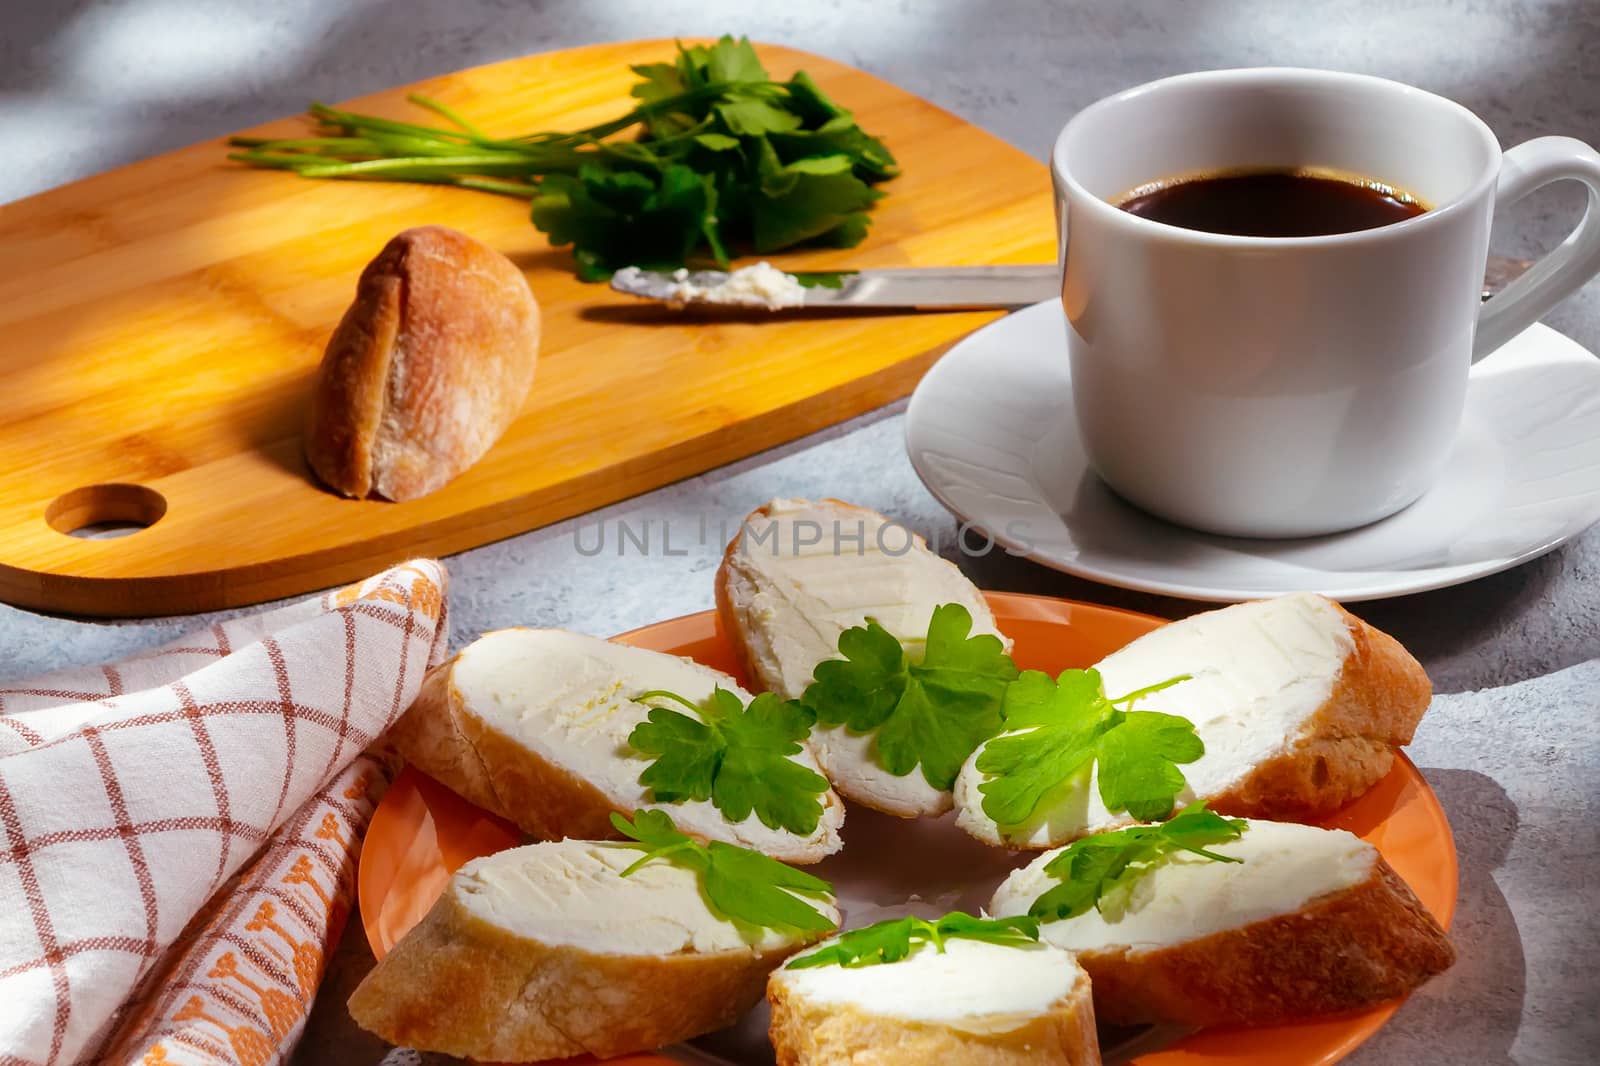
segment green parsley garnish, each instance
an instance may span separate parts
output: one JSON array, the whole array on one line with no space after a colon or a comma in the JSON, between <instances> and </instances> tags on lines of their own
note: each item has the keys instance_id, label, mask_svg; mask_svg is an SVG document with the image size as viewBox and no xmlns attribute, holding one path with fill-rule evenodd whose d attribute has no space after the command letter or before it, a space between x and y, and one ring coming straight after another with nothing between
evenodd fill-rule
<instances>
[{"instance_id":1,"label":"green parsley garnish","mask_svg":"<svg viewBox=\"0 0 1600 1066\"><path fill-rule=\"evenodd\" d=\"M754 811L764 826L806 836L815 831L824 808L818 796L830 787L825 777L788 757L801 753L815 716L796 702L786 702L767 692L755 697L746 708L735 694L718 686L701 706L671 692L652 691L635 698L638 703L657 698L677 702L698 716L694 718L667 707L651 707L646 720L635 727L627 740L632 748L655 759L640 775L639 782L650 789L652 802L679 803L689 800L709 800L730 822L742 822Z\"/></svg>"},{"instance_id":2,"label":"green parsley garnish","mask_svg":"<svg viewBox=\"0 0 1600 1066\"><path fill-rule=\"evenodd\" d=\"M814 271L810 272L793 272L792 275L802 287L809 288L836 289L842 289L846 280L857 275L859 271L837 271L831 272Z\"/></svg>"},{"instance_id":3,"label":"green parsley garnish","mask_svg":"<svg viewBox=\"0 0 1600 1066\"><path fill-rule=\"evenodd\" d=\"M646 854L621 873L626 878L651 861L664 860L697 873L708 906L718 917L791 935L824 932L837 928L835 923L795 894L809 895L831 903L833 890L831 883L791 867L758 852L717 841L702 845L677 830L670 816L659 810L636 810L632 821L613 811L611 824Z\"/></svg>"},{"instance_id":4,"label":"green parsley garnish","mask_svg":"<svg viewBox=\"0 0 1600 1066\"><path fill-rule=\"evenodd\" d=\"M972 617L961 604L944 604L933 611L921 660L914 660L896 638L875 621L844 631L838 642L843 658L820 662L801 700L821 724L846 726L856 733L876 731L877 760L891 774L904 777L920 764L924 778L933 788L949 791L964 761L979 744L999 730L1001 697L1018 672L998 637L986 633L971 637Z\"/></svg>"},{"instance_id":5,"label":"green parsley garnish","mask_svg":"<svg viewBox=\"0 0 1600 1066\"><path fill-rule=\"evenodd\" d=\"M641 80L630 91L638 104L619 118L582 129L493 138L446 105L415 93L410 101L441 116L449 125L412 124L313 104L309 112L327 135L284 139L232 138L232 160L315 178L398 181L459 186L531 200L533 223L557 246L571 244L579 277L601 281L623 265L669 270L707 256L726 269L729 248L742 244L762 254L803 244L853 248L868 232L870 206L883 195L872 186L899 173L892 153L801 71L785 82L772 81L747 39L725 36L712 46L680 46L674 62L633 66Z\"/></svg>"},{"instance_id":6,"label":"green parsley garnish","mask_svg":"<svg viewBox=\"0 0 1600 1066\"><path fill-rule=\"evenodd\" d=\"M1002 714L1005 732L989 741L977 757L976 769L990 778L980 785L983 812L1002 828L1025 825L1050 795L1081 784L1097 761L1099 793L1108 811L1126 811L1141 822L1165 819L1187 780L1176 764L1193 762L1204 754L1204 746L1191 721L1178 716L1130 709L1139 699L1189 679L1185 674L1114 699L1107 697L1098 670L1066 670L1054 681L1040 671L1025 671L1005 692Z\"/></svg>"},{"instance_id":7,"label":"green parsley garnish","mask_svg":"<svg viewBox=\"0 0 1600 1066\"><path fill-rule=\"evenodd\" d=\"M1045 873L1062 882L1039 896L1028 910L1031 916L1044 921L1073 918L1101 905L1108 897L1129 891L1135 881L1165 857L1181 850L1215 861L1237 863L1243 860L1206 850L1207 846L1240 838L1247 825L1245 819L1225 818L1209 810L1203 802L1190 805L1165 824L1133 827L1082 838L1063 849L1045 867Z\"/></svg>"},{"instance_id":8,"label":"green parsley garnish","mask_svg":"<svg viewBox=\"0 0 1600 1066\"><path fill-rule=\"evenodd\" d=\"M885 921L844 933L835 943L789 960L787 968L797 969L836 964L845 967L860 967L902 961L923 944L931 944L942 954L945 941L952 939L971 939L1006 946L1022 946L1039 941L1039 922L1029 915L995 919L979 919L962 912L953 912L933 922L910 916Z\"/></svg>"}]
</instances>

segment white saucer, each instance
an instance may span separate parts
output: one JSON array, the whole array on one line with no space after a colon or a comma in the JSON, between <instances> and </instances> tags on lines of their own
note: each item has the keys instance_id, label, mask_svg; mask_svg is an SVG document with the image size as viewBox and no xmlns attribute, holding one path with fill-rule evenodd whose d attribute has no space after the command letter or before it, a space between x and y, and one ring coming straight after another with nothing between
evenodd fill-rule
<instances>
[{"instance_id":1,"label":"white saucer","mask_svg":"<svg viewBox=\"0 0 1600 1066\"><path fill-rule=\"evenodd\" d=\"M1347 533L1294 540L1258 540L1220 537L1177 527L1139 511L1113 494L1089 469L1076 432L1065 343L1066 324L1058 301L1028 307L975 332L954 346L924 377L909 405L905 434L911 461L928 488L957 516L1014 552L1061 571L1126 588L1222 603L1308 589L1350 602L1447 587L1509 568L1556 548L1600 519L1600 361L1573 340L1536 324L1472 369L1463 429L1440 482L1414 505L1387 519Z\"/></svg>"}]
</instances>

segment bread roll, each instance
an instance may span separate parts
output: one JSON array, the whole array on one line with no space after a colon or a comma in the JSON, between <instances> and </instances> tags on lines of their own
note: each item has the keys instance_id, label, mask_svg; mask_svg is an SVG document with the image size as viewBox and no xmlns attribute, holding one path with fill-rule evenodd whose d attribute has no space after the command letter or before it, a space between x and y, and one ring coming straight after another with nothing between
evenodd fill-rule
<instances>
[{"instance_id":1,"label":"bread roll","mask_svg":"<svg viewBox=\"0 0 1600 1066\"><path fill-rule=\"evenodd\" d=\"M721 627L735 647L751 680L786 699L801 697L819 662L838 657L838 636L872 618L915 653L920 652L935 607L950 603L962 604L973 617L972 634L994 634L1010 649L980 591L951 563L929 550L924 540L880 514L836 500L776 499L751 513L728 546L716 577L716 601ZM873 734L854 734L845 726L818 726L812 733L812 750L838 792L853 801L902 818L936 815L952 808L951 793L931 786L919 771L897 777L878 765Z\"/></svg>"},{"instance_id":2,"label":"bread roll","mask_svg":"<svg viewBox=\"0 0 1600 1066\"><path fill-rule=\"evenodd\" d=\"M1406 994L1453 963L1455 953L1444 931L1373 847L1349 833L1289 823L1250 821L1239 840L1208 846L1208 850L1244 861L1229 864L1182 852L1166 857L1133 884L1127 898L1101 902L1106 909L1040 925L1043 940L1072 952L1091 977L1097 1019L1119 1025L1163 1022L1194 1026L1273 1023L1362 1009ZM989 907L996 916L1024 915L1039 896L1058 883L1043 870L1058 852L1048 852L1009 876L996 892Z\"/></svg>"},{"instance_id":3,"label":"bread roll","mask_svg":"<svg viewBox=\"0 0 1600 1066\"><path fill-rule=\"evenodd\" d=\"M1098 1066L1100 1060L1088 977L1067 952L1045 945L1011 947L955 938L946 942L942 953L925 944L901 962L849 968L837 966L774 970L767 984L772 1011L770 1035L780 1066L900 1066L937 1063L941 1066Z\"/></svg>"},{"instance_id":4,"label":"bread roll","mask_svg":"<svg viewBox=\"0 0 1600 1066\"><path fill-rule=\"evenodd\" d=\"M324 483L343 495L360 498L375 495L394 501L414 500L439 488L479 460L517 416L533 381L540 334L540 310L521 271L505 256L461 233L437 225L407 230L392 239L362 273L355 298L328 342L313 392L305 450L311 468Z\"/></svg>"},{"instance_id":5,"label":"bread roll","mask_svg":"<svg viewBox=\"0 0 1600 1066\"><path fill-rule=\"evenodd\" d=\"M349 1000L350 1014L361 1026L395 1044L485 1061L529 1062L588 1053L605 1057L662 1046L727 1026L758 1002L768 972L807 942L805 938L739 926L709 911L695 873L666 861L652 861L624 879L620 874L643 853L623 845L569 840L523 847L474 860L458 870L433 908L370 972ZM834 922L838 916L831 904L805 900Z\"/></svg>"},{"instance_id":6,"label":"bread roll","mask_svg":"<svg viewBox=\"0 0 1600 1066\"><path fill-rule=\"evenodd\" d=\"M388 736L409 761L475 804L503 816L538 838L614 839L609 815L655 805L669 813L683 832L702 839L716 839L751 848L786 861L810 864L840 849L844 806L831 788L817 796L824 809L816 829L805 835L764 826L755 814L733 824L709 800L653 805L638 778L650 761L627 746L628 736L649 712L633 699L648 691L667 690L699 703L720 685L746 702L751 698L733 678L684 658L553 629L507 629L486 634L428 674L417 698ZM790 760L815 772L818 763L804 745Z\"/></svg>"},{"instance_id":7,"label":"bread roll","mask_svg":"<svg viewBox=\"0 0 1600 1066\"><path fill-rule=\"evenodd\" d=\"M1180 766L1188 783L1176 805L1204 799L1214 811L1235 816L1310 820L1335 811L1367 790L1391 770L1395 746L1408 743L1432 696L1424 669L1394 640L1320 595L1298 594L1201 613L1150 632L1098 663L1108 695L1116 697L1185 673L1193 678L1142 699L1136 707L1191 719L1206 748L1200 760ZM982 745L963 767L954 789L960 826L989 844L1038 850L1132 822L1125 812L1108 812L1098 794L1098 777L1046 800L1024 826L1001 828L983 811L981 785L989 778L976 768Z\"/></svg>"}]
</instances>

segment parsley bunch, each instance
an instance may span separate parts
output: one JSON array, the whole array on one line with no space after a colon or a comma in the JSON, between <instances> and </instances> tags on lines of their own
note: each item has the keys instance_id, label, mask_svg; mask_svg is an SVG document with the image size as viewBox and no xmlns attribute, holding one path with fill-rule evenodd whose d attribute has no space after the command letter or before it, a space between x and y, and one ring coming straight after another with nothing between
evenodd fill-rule
<instances>
[{"instance_id":1,"label":"parsley bunch","mask_svg":"<svg viewBox=\"0 0 1600 1066\"><path fill-rule=\"evenodd\" d=\"M797 969L834 965L860 967L902 961L923 944L932 944L941 954L948 939L969 939L1007 946L1024 946L1039 941L1038 920L1028 915L995 919L979 919L958 910L932 922L911 916L888 920L845 933L832 944L790 960L786 968Z\"/></svg>"},{"instance_id":2,"label":"parsley bunch","mask_svg":"<svg viewBox=\"0 0 1600 1066\"><path fill-rule=\"evenodd\" d=\"M624 265L667 270L704 256L726 267L730 248L741 243L762 254L802 244L853 247L863 239L870 223L866 211L882 194L872 186L899 173L893 155L801 71L785 82L772 81L747 39L725 36L712 46L680 47L675 61L632 67L642 80L630 91L639 104L615 120L571 132L552 131L507 138L490 137L452 109L419 94L408 99L446 119L449 127L412 124L312 104L310 112L328 135L282 139L234 138L229 159L315 178L400 181L452 185L530 199L534 224L557 246L572 244L578 273L584 280L602 280ZM636 130L637 140L616 139Z\"/></svg>"},{"instance_id":3,"label":"parsley bunch","mask_svg":"<svg viewBox=\"0 0 1600 1066\"><path fill-rule=\"evenodd\" d=\"M931 616L923 657L915 661L896 638L875 621L844 631L838 643L843 658L819 663L801 701L823 725L844 725L855 732L875 731L878 762L893 775L905 776L920 765L925 779L935 790L950 791L962 765L978 745L999 730L1002 695L1018 673L998 637L988 634L970 636L972 617L966 608L955 603L938 606Z\"/></svg>"},{"instance_id":4,"label":"parsley bunch","mask_svg":"<svg viewBox=\"0 0 1600 1066\"><path fill-rule=\"evenodd\" d=\"M1213 861L1236 863L1244 860L1205 850L1208 846L1240 838L1248 823L1244 819L1224 818L1200 803L1189 806L1169 821L1160 825L1140 826L1089 836L1066 847L1045 865L1045 873L1062 882L1039 896L1028 910L1032 917L1046 921L1077 917L1092 908L1101 909L1108 896L1129 891L1136 880L1167 856L1180 851L1198 855Z\"/></svg>"},{"instance_id":5,"label":"parsley bunch","mask_svg":"<svg viewBox=\"0 0 1600 1066\"><path fill-rule=\"evenodd\" d=\"M755 851L716 841L703 845L677 830L671 818L659 810L637 810L631 822L618 812L611 815L612 825L646 854L621 873L625 878L652 861L664 860L696 872L709 907L721 918L790 935L827 932L837 925L798 896L803 895L832 902L832 884Z\"/></svg>"},{"instance_id":6,"label":"parsley bunch","mask_svg":"<svg viewBox=\"0 0 1600 1066\"><path fill-rule=\"evenodd\" d=\"M688 800L709 800L731 822L742 822L754 811L765 826L807 836L816 829L824 807L818 796L830 787L825 777L789 758L801 752L815 717L805 708L766 692L755 697L746 708L736 695L718 686L702 706L676 694L659 691L643 693L635 702L659 699L675 701L690 710L696 718L666 707L653 707L627 738L631 748L654 759L638 778L650 790L653 803L678 803Z\"/></svg>"},{"instance_id":7,"label":"parsley bunch","mask_svg":"<svg viewBox=\"0 0 1600 1066\"><path fill-rule=\"evenodd\" d=\"M984 813L1002 828L1025 825L1050 795L1081 782L1097 762L1099 793L1108 811L1124 810L1142 822L1166 818L1186 781L1177 764L1193 762L1204 754L1204 745L1190 720L1170 714L1131 710L1139 699L1189 679L1185 674L1114 699L1107 696L1098 670L1066 670L1054 681L1040 671L1025 671L1005 692L1002 714L1004 733L987 742L977 758L976 769L990 778L979 785Z\"/></svg>"}]
</instances>

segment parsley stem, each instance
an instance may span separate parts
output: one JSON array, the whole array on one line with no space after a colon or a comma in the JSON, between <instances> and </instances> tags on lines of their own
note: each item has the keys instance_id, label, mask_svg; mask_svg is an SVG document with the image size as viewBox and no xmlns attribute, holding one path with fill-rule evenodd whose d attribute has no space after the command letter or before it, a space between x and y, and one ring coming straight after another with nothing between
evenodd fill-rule
<instances>
[{"instance_id":1,"label":"parsley stem","mask_svg":"<svg viewBox=\"0 0 1600 1066\"><path fill-rule=\"evenodd\" d=\"M1108 700L1112 705L1131 704L1151 694L1167 689L1185 681L1192 680L1192 675L1184 674L1167 679L1161 682L1138 689L1126 695Z\"/></svg>"},{"instance_id":2,"label":"parsley stem","mask_svg":"<svg viewBox=\"0 0 1600 1066\"><path fill-rule=\"evenodd\" d=\"M325 125L355 130L360 129L377 130L406 135L420 136L469 142L473 139L469 133L437 127L431 127L385 119L376 116L340 111L320 103L313 103L309 109L310 114Z\"/></svg>"},{"instance_id":3,"label":"parsley stem","mask_svg":"<svg viewBox=\"0 0 1600 1066\"><path fill-rule=\"evenodd\" d=\"M631 702L640 703L653 699L664 699L674 701L701 716L701 708L693 702L679 694L664 690L649 690L634 698Z\"/></svg>"},{"instance_id":4,"label":"parsley stem","mask_svg":"<svg viewBox=\"0 0 1600 1066\"><path fill-rule=\"evenodd\" d=\"M348 162L310 162L298 168L303 176L315 178L342 177L426 168L455 169L471 169L475 172L488 172L513 175L525 174L530 169L525 161L489 155L462 155L458 156L434 156L394 157Z\"/></svg>"},{"instance_id":5,"label":"parsley stem","mask_svg":"<svg viewBox=\"0 0 1600 1066\"><path fill-rule=\"evenodd\" d=\"M1189 845L1175 840L1174 845L1179 849L1193 853L1214 861L1233 863L1242 863L1246 860L1213 852L1201 847Z\"/></svg>"},{"instance_id":6,"label":"parsley stem","mask_svg":"<svg viewBox=\"0 0 1600 1066\"><path fill-rule=\"evenodd\" d=\"M524 182L469 175L443 174L417 174L403 179L406 183L441 185L476 190L525 199L531 199L539 194L538 185L532 182ZM372 178L352 177L346 180L365 180L378 181L393 180L385 174Z\"/></svg>"},{"instance_id":7,"label":"parsley stem","mask_svg":"<svg viewBox=\"0 0 1600 1066\"><path fill-rule=\"evenodd\" d=\"M282 169L298 169L305 165L306 156L301 154L281 153L263 150L256 150L247 152L233 152L226 156L230 160L247 163L259 167Z\"/></svg>"},{"instance_id":8,"label":"parsley stem","mask_svg":"<svg viewBox=\"0 0 1600 1066\"><path fill-rule=\"evenodd\" d=\"M412 93L407 96L409 102L438 114L459 127L476 141L483 142L489 140L488 136L456 111L441 102L419 93Z\"/></svg>"},{"instance_id":9,"label":"parsley stem","mask_svg":"<svg viewBox=\"0 0 1600 1066\"><path fill-rule=\"evenodd\" d=\"M274 149L304 151L321 149L350 151L352 152L375 148L374 142L367 138L349 137L326 137L279 139L240 137L231 137L228 142L230 146L257 148L271 145Z\"/></svg>"},{"instance_id":10,"label":"parsley stem","mask_svg":"<svg viewBox=\"0 0 1600 1066\"><path fill-rule=\"evenodd\" d=\"M538 185L530 183L498 180L486 177L459 176L440 179L440 184L451 184L459 187L529 199L538 195Z\"/></svg>"},{"instance_id":11,"label":"parsley stem","mask_svg":"<svg viewBox=\"0 0 1600 1066\"><path fill-rule=\"evenodd\" d=\"M681 842L669 845L649 852L622 871L621 876L625 877L629 876L646 864L656 859L666 858L676 853L689 852L697 852L700 848L692 841L686 840Z\"/></svg>"}]
</instances>

